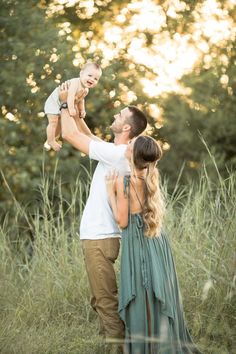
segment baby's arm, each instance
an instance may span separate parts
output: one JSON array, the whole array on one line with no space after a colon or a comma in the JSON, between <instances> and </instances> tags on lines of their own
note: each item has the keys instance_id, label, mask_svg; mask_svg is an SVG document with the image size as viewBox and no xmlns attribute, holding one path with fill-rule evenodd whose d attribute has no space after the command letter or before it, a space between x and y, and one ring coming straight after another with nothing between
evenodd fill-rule
<instances>
[{"instance_id":1,"label":"baby's arm","mask_svg":"<svg viewBox=\"0 0 236 354\"><path fill-rule=\"evenodd\" d=\"M77 106L79 111L79 114L80 118L85 118L86 114L85 107L85 101L84 99L87 94L88 94L89 90L87 89L85 89L83 94Z\"/></svg>"},{"instance_id":2,"label":"baby's arm","mask_svg":"<svg viewBox=\"0 0 236 354\"><path fill-rule=\"evenodd\" d=\"M79 104L78 102L79 117L81 118L85 118L86 114L85 107L85 101L84 99L80 99Z\"/></svg>"},{"instance_id":3,"label":"baby's arm","mask_svg":"<svg viewBox=\"0 0 236 354\"><path fill-rule=\"evenodd\" d=\"M68 107L69 112L70 116L74 116L76 115L75 102L75 97L78 87L78 79L74 79L70 80L70 85L69 85L67 101Z\"/></svg>"}]
</instances>

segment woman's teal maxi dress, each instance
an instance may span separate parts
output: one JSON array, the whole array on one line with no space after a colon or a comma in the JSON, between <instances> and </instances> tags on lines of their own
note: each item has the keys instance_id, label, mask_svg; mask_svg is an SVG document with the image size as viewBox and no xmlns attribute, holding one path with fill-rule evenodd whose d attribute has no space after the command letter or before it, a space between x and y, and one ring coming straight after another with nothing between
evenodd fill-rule
<instances>
[{"instance_id":1,"label":"woman's teal maxi dress","mask_svg":"<svg viewBox=\"0 0 236 354\"><path fill-rule=\"evenodd\" d=\"M183 354L192 353L201 354L194 344L186 327L183 312L181 297L174 263L172 254L168 240L163 232L159 237L149 238L144 236L143 218L141 214L129 214L129 225L122 231L120 281L119 310L120 317L124 321L126 330L126 353L131 354ZM129 177L125 176L124 180L126 193L129 199Z\"/></svg>"}]
</instances>

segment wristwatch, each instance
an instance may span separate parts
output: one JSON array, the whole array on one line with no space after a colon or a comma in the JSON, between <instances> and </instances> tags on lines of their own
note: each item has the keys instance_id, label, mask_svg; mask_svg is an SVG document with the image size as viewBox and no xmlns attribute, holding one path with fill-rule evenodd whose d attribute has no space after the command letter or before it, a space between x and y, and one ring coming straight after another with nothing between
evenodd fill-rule
<instances>
[{"instance_id":1,"label":"wristwatch","mask_svg":"<svg viewBox=\"0 0 236 354\"><path fill-rule=\"evenodd\" d=\"M68 106L67 102L63 102L62 104L61 102L60 109L60 110L65 109L69 108L68 107Z\"/></svg>"}]
</instances>

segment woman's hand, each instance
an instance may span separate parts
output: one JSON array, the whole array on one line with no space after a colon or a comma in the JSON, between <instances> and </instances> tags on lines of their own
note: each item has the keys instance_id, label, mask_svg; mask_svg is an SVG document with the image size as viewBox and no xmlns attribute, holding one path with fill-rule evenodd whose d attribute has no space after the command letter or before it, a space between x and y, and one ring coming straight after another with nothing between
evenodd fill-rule
<instances>
[{"instance_id":1,"label":"woman's hand","mask_svg":"<svg viewBox=\"0 0 236 354\"><path fill-rule=\"evenodd\" d=\"M122 176L118 177L118 171L114 170L111 170L106 176L105 180L106 184L107 192L108 196L109 204L112 210L114 218L116 222L120 228L125 228L128 224L128 200L126 196L124 194L124 187L123 178Z\"/></svg>"},{"instance_id":2,"label":"woman's hand","mask_svg":"<svg viewBox=\"0 0 236 354\"><path fill-rule=\"evenodd\" d=\"M106 184L107 191L109 199L111 199L112 196L115 195L116 191L116 183L118 176L118 172L115 170L111 170L106 176L105 180Z\"/></svg>"}]
</instances>

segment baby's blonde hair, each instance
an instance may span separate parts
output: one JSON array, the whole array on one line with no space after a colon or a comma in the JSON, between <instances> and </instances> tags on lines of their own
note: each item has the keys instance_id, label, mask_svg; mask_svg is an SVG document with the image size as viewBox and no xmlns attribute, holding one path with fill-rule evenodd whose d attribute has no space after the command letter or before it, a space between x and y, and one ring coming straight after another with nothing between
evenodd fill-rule
<instances>
[{"instance_id":1,"label":"baby's blonde hair","mask_svg":"<svg viewBox=\"0 0 236 354\"><path fill-rule=\"evenodd\" d=\"M97 63L95 62L86 62L83 66L81 70L84 70L91 66L92 66L97 70L102 72L101 66Z\"/></svg>"}]
</instances>

